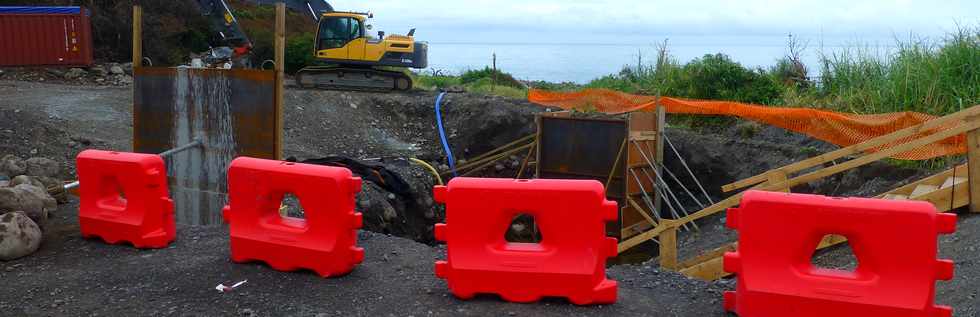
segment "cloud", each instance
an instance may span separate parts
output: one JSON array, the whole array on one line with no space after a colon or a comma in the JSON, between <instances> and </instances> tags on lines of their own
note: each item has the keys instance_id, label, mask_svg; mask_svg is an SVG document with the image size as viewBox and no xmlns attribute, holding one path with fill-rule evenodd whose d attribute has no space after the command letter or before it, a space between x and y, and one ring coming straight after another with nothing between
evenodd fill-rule
<instances>
[{"instance_id":1,"label":"cloud","mask_svg":"<svg viewBox=\"0 0 980 317\"><path fill-rule=\"evenodd\" d=\"M714 1L638 0L616 1L582 0L497 0L457 1L443 0L423 1L383 0L371 2L345 0L329 2L338 10L366 10L376 13L375 25L394 31L415 27L423 34L429 34L446 41L481 41L491 34L517 42L556 40L573 41L579 38L589 41L606 38L612 40L644 35L670 36L685 35L784 35L788 33L836 36L888 36L912 33L928 36L938 35L955 28L957 23L968 25L980 23L975 12L980 12L980 1L852 0L722 0Z\"/></svg>"}]
</instances>

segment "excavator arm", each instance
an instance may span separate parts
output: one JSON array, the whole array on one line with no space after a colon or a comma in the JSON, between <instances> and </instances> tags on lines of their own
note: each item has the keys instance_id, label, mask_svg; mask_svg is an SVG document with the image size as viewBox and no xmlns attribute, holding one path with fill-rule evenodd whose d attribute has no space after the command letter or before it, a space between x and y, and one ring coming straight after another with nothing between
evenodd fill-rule
<instances>
[{"instance_id":1,"label":"excavator arm","mask_svg":"<svg viewBox=\"0 0 980 317\"><path fill-rule=\"evenodd\" d=\"M208 19L212 29L217 35L222 43L234 51L234 56L241 56L250 52L253 44L242 30L231 8L225 0L197 0L202 14ZM318 23L322 13L333 12L333 7L324 0L244 0L257 5L274 5L281 1L290 9L310 16L314 24Z\"/></svg>"}]
</instances>

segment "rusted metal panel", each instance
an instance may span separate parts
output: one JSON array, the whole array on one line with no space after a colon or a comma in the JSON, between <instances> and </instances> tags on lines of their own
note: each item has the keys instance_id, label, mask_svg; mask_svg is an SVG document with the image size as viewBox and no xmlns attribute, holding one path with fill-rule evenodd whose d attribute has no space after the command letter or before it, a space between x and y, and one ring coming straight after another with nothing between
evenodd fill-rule
<instances>
[{"instance_id":1,"label":"rusted metal panel","mask_svg":"<svg viewBox=\"0 0 980 317\"><path fill-rule=\"evenodd\" d=\"M227 200L226 170L232 159L239 156L273 159L277 156L275 84L274 71L177 68L152 68L140 67L135 69L134 96L134 151L144 153L158 153L199 139L204 143L203 149L190 150L174 155L167 160L171 191L174 199L178 222L197 225L221 224L221 209Z\"/></svg>"},{"instance_id":2,"label":"rusted metal panel","mask_svg":"<svg viewBox=\"0 0 980 317\"><path fill-rule=\"evenodd\" d=\"M0 58L0 66L88 66L93 64L93 43L89 10L78 7L0 7Z\"/></svg>"},{"instance_id":3,"label":"rusted metal panel","mask_svg":"<svg viewBox=\"0 0 980 317\"><path fill-rule=\"evenodd\" d=\"M538 119L539 142L538 157L538 178L565 179L594 179L607 184L607 198L616 201L621 207L625 205L624 189L626 185L624 164L616 162L623 141L627 136L627 126L624 120L589 119L542 115ZM607 230L608 235L619 237L623 226L623 216L617 222L608 223ZM616 169L610 180L609 176L615 165Z\"/></svg>"}]
</instances>

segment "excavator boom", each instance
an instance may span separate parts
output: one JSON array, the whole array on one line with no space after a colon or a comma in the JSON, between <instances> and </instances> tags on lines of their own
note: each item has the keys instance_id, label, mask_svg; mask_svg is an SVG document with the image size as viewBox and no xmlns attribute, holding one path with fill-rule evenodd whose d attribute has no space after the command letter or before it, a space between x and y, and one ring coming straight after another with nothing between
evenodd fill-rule
<instances>
[{"instance_id":1,"label":"excavator boom","mask_svg":"<svg viewBox=\"0 0 980 317\"><path fill-rule=\"evenodd\" d=\"M377 39L369 34L371 27L366 20L373 17L371 13L337 12L326 0L242 0L257 5L273 5L281 2L293 11L308 15L318 29L313 54L317 61L331 66L308 66L296 73L296 82L300 87L351 90L409 90L413 86L411 77L402 71L386 69L385 67L408 68L427 68L427 43L414 41L414 29L407 35L386 35L379 31ZM241 29L227 0L197 0L203 15L209 19L212 29L227 48L213 49L209 61L239 60L239 64L248 65L248 54L252 48L252 43ZM216 50L231 53L217 54Z\"/></svg>"}]
</instances>

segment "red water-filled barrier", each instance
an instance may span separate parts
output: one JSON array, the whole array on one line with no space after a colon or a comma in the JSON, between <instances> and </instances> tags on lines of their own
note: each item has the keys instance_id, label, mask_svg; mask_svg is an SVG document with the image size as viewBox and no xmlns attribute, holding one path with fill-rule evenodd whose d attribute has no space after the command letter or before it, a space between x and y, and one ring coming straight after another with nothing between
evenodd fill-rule
<instances>
[{"instance_id":1,"label":"red water-filled barrier","mask_svg":"<svg viewBox=\"0 0 980 317\"><path fill-rule=\"evenodd\" d=\"M436 239L447 243L447 260L436 262L435 269L437 276L444 278L453 294L462 299L472 298L476 294L497 294L507 301L520 302L532 302L544 297L565 297L577 305L615 303L617 296L617 283L605 277L606 258L617 255L617 240L605 235L606 222L618 219L617 203L606 200L603 185L596 181L574 180L529 180L470 178L457 177L446 186L437 186L434 190L435 200L446 204L446 224L436 224L435 231ZM504 236L515 217L522 214L531 215L541 234L540 243L508 243Z\"/></svg>"},{"instance_id":2,"label":"red water-filled barrier","mask_svg":"<svg viewBox=\"0 0 980 317\"><path fill-rule=\"evenodd\" d=\"M853 198L841 199L821 196L751 191L743 195L740 208L728 209L727 226L739 231L738 251L724 256L724 271L737 274L737 291L725 293L725 310L749 317L802 316L831 316L946 317L952 314L952 308L934 305L935 280L950 280L953 276L953 262L946 260L937 260L937 235L954 233L956 224L956 215L937 213L932 203L917 201L897 201ZM823 237L828 234L837 234L847 238L859 264L853 272L815 267L811 262L811 257Z\"/></svg>"},{"instance_id":3,"label":"red water-filled barrier","mask_svg":"<svg viewBox=\"0 0 980 317\"><path fill-rule=\"evenodd\" d=\"M353 176L349 169L242 157L234 160L228 170L229 204L223 210L224 220L230 224L231 257L234 262L263 261L276 270L289 271L308 268L323 277L345 275L364 260L364 250L356 246L356 232L362 225L362 216L354 210L355 196L361 189L361 179ZM305 212L305 219L285 217L279 214L280 204L286 193L291 193L297 197Z\"/></svg>"},{"instance_id":4,"label":"red water-filled barrier","mask_svg":"<svg viewBox=\"0 0 980 317\"><path fill-rule=\"evenodd\" d=\"M85 150L76 157L77 172L80 188L79 226L84 237L99 237L109 243L129 242L138 248L164 248L176 238L173 202L169 197L166 170L162 159L159 155Z\"/></svg>"}]
</instances>

